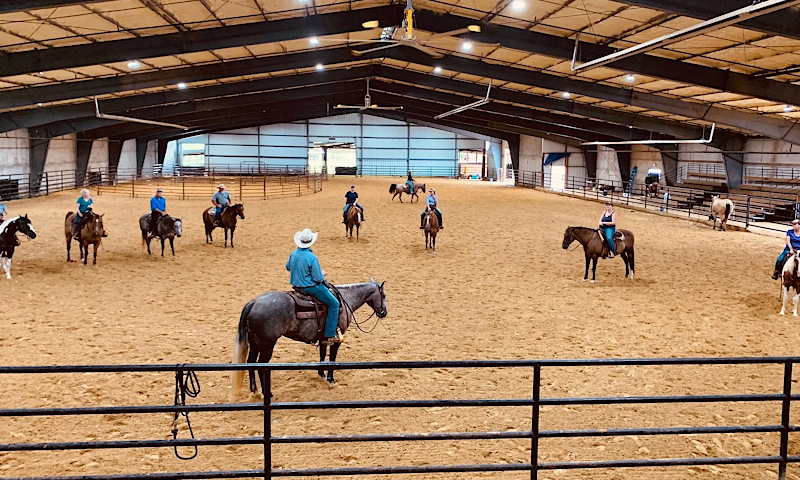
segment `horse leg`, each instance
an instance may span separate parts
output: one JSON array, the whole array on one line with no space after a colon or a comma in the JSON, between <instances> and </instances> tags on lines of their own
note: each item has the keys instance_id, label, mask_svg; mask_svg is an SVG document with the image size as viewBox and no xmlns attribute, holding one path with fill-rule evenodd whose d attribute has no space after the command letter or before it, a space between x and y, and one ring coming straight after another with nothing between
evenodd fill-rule
<instances>
[{"instance_id":1,"label":"horse leg","mask_svg":"<svg viewBox=\"0 0 800 480\"><path fill-rule=\"evenodd\" d=\"M70 235L66 240L67 258L67 262L73 262L70 257L71 243L72 239Z\"/></svg>"},{"instance_id":2,"label":"horse leg","mask_svg":"<svg viewBox=\"0 0 800 480\"><path fill-rule=\"evenodd\" d=\"M87 266L88 259L88 255L89 245L88 243L84 244L82 241L81 246L83 264Z\"/></svg>"},{"instance_id":3,"label":"horse leg","mask_svg":"<svg viewBox=\"0 0 800 480\"><path fill-rule=\"evenodd\" d=\"M627 251L620 254L622 258L625 265L625 277L627 278L629 275L629 263Z\"/></svg>"},{"instance_id":4,"label":"horse leg","mask_svg":"<svg viewBox=\"0 0 800 480\"><path fill-rule=\"evenodd\" d=\"M598 261L597 257L594 257L593 259L592 272L592 278L591 282L594 283L596 279L596 275L597 259Z\"/></svg>"},{"instance_id":5,"label":"horse leg","mask_svg":"<svg viewBox=\"0 0 800 480\"><path fill-rule=\"evenodd\" d=\"M319 361L320 363L324 362L326 357L327 351L327 346L320 342L319 348L320 356ZM320 378L324 380L326 378L324 369L318 369L317 372Z\"/></svg>"},{"instance_id":6,"label":"horse leg","mask_svg":"<svg viewBox=\"0 0 800 480\"><path fill-rule=\"evenodd\" d=\"M11 269L12 259L10 258L5 258L5 262L4 268L6 272L6 277L7 279L11 279ZM795 297L795 306L794 313L796 317L797 315L797 297Z\"/></svg>"},{"instance_id":7,"label":"horse leg","mask_svg":"<svg viewBox=\"0 0 800 480\"><path fill-rule=\"evenodd\" d=\"M357 224L356 227L356 233L357 241L359 241L359 235L360 225ZM352 236L352 231L351 233L351 238Z\"/></svg>"},{"instance_id":8,"label":"horse leg","mask_svg":"<svg viewBox=\"0 0 800 480\"><path fill-rule=\"evenodd\" d=\"M259 352L258 363L268 363L271 358L275 344L277 340L268 341L268 345L263 349ZM266 379L266 371L262 369L259 370L259 375L262 388L262 392L265 397L268 395L271 397L272 396L271 391L265 391Z\"/></svg>"},{"instance_id":9,"label":"horse leg","mask_svg":"<svg viewBox=\"0 0 800 480\"><path fill-rule=\"evenodd\" d=\"M795 294L793 298L793 316L796 317L798 316L797 310L798 306L798 302L800 295L800 291L795 290ZM9 260L9 265L10 263L10 258ZM9 271L10 269L10 264L9 266ZM10 273L9 275L8 279L9 277L10 279Z\"/></svg>"},{"instance_id":10,"label":"horse leg","mask_svg":"<svg viewBox=\"0 0 800 480\"><path fill-rule=\"evenodd\" d=\"M227 227L223 227L224 231L225 238L225 242L224 247L227 248L228 238L228 229Z\"/></svg>"},{"instance_id":11,"label":"horse leg","mask_svg":"<svg viewBox=\"0 0 800 480\"><path fill-rule=\"evenodd\" d=\"M230 240L231 248L234 248L234 241L233 243L234 233L235 227L231 227L230 232Z\"/></svg>"},{"instance_id":12,"label":"horse leg","mask_svg":"<svg viewBox=\"0 0 800 480\"><path fill-rule=\"evenodd\" d=\"M172 255L175 256L174 247L174 237L169 237L170 247L171 247Z\"/></svg>"},{"instance_id":13,"label":"horse leg","mask_svg":"<svg viewBox=\"0 0 800 480\"><path fill-rule=\"evenodd\" d=\"M258 393L258 387L256 381L256 375L255 370L251 369L247 372L249 372L249 377L250 389L251 393ZM251 349L250 350L247 358L246 363L257 363L259 353L258 349L251 345Z\"/></svg>"},{"instance_id":14,"label":"horse leg","mask_svg":"<svg viewBox=\"0 0 800 480\"><path fill-rule=\"evenodd\" d=\"M330 362L332 363L336 361L338 350L341 344L339 343L333 343L330 348ZM334 386L337 384L334 378L334 370L332 367L328 370L328 374L326 379L330 386Z\"/></svg>"},{"instance_id":15,"label":"horse leg","mask_svg":"<svg viewBox=\"0 0 800 480\"><path fill-rule=\"evenodd\" d=\"M781 315L785 315L785 308L788 301L788 292L789 288L787 286L783 286L782 293L783 291L783 298L781 311L778 313Z\"/></svg>"},{"instance_id":16,"label":"horse leg","mask_svg":"<svg viewBox=\"0 0 800 480\"><path fill-rule=\"evenodd\" d=\"M627 252L630 266L630 274L629 279L634 279L635 272L634 259L634 251L632 248L628 253Z\"/></svg>"},{"instance_id":17,"label":"horse leg","mask_svg":"<svg viewBox=\"0 0 800 480\"><path fill-rule=\"evenodd\" d=\"M162 251L161 255L163 259L164 256L165 244L165 240L162 236L160 239L161 243Z\"/></svg>"},{"instance_id":18,"label":"horse leg","mask_svg":"<svg viewBox=\"0 0 800 480\"><path fill-rule=\"evenodd\" d=\"M585 273L584 277L582 281L586 281L588 278L588 274L590 263L590 257L587 255L585 255Z\"/></svg>"},{"instance_id":19,"label":"horse leg","mask_svg":"<svg viewBox=\"0 0 800 480\"><path fill-rule=\"evenodd\" d=\"M147 240L146 238L147 251L148 255L151 255L150 244L152 238L148 236Z\"/></svg>"},{"instance_id":20,"label":"horse leg","mask_svg":"<svg viewBox=\"0 0 800 480\"><path fill-rule=\"evenodd\" d=\"M97 252L98 244L96 243L94 244L93 245L93 265L96 265L97 263ZM88 255L88 244L87 246L87 257Z\"/></svg>"}]
</instances>

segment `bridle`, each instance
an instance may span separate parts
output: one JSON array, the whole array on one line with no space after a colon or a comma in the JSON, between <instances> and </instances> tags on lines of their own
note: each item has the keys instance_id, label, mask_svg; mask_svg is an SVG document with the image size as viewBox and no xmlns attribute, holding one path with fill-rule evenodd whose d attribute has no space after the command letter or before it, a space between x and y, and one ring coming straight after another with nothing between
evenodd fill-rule
<instances>
[{"instance_id":1,"label":"bridle","mask_svg":"<svg viewBox=\"0 0 800 480\"><path fill-rule=\"evenodd\" d=\"M365 323L377 314L378 319L373 327L366 331L357 320L355 316L354 311L335 285L325 282L330 289L333 290L337 298L345 308L348 316L348 326L351 318L358 329L358 330L364 333L370 333L376 329L381 319L386 317L388 312L384 308L380 313L373 308L373 313L361 323ZM381 292L381 287L378 285L378 291Z\"/></svg>"}]
</instances>

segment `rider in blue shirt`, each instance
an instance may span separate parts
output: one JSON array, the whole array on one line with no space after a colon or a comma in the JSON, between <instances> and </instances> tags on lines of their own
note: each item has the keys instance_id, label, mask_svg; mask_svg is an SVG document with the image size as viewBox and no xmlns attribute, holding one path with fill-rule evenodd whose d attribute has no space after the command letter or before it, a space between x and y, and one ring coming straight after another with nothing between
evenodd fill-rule
<instances>
[{"instance_id":1,"label":"rider in blue shirt","mask_svg":"<svg viewBox=\"0 0 800 480\"><path fill-rule=\"evenodd\" d=\"M616 213L613 209L613 206L611 202L606 202L606 209L601 216L599 223L600 228L603 230L609 249L608 258L613 258L616 253L615 245L613 237L616 230Z\"/></svg>"},{"instance_id":2,"label":"rider in blue shirt","mask_svg":"<svg viewBox=\"0 0 800 480\"><path fill-rule=\"evenodd\" d=\"M0 222L7 220L8 216L8 213L6 205L4 202L0 202Z\"/></svg>"},{"instance_id":3,"label":"rider in blue shirt","mask_svg":"<svg viewBox=\"0 0 800 480\"><path fill-rule=\"evenodd\" d=\"M215 211L215 215L214 219L216 224L218 224L220 216L224 208L231 204L231 198L229 193L225 189L225 185L221 183L218 187L218 191L214 194L212 198L212 202L216 207Z\"/></svg>"},{"instance_id":4,"label":"rider in blue shirt","mask_svg":"<svg viewBox=\"0 0 800 480\"><path fill-rule=\"evenodd\" d=\"M786 246L776 261L775 268L772 278L776 280L780 277L782 270L787 258L790 254L794 254L800 250L800 220L796 219L792 221L792 229L788 230L785 239Z\"/></svg>"},{"instance_id":5,"label":"rider in blue shirt","mask_svg":"<svg viewBox=\"0 0 800 480\"><path fill-rule=\"evenodd\" d=\"M158 188L154 197L152 197L150 201L151 215L149 226L149 236L156 236L158 223L162 217L167 215L166 210L166 200L162 195L163 189Z\"/></svg>"},{"instance_id":6,"label":"rider in blue shirt","mask_svg":"<svg viewBox=\"0 0 800 480\"><path fill-rule=\"evenodd\" d=\"M309 228L295 234L294 241L298 248L292 252L285 267L290 273L290 282L292 286L317 299L328 307L324 331L323 345L329 345L336 342L336 330L338 325L339 309L339 302L326 286L325 273L321 268L317 258L310 248L317 241L318 233L312 233Z\"/></svg>"},{"instance_id":7,"label":"rider in blue shirt","mask_svg":"<svg viewBox=\"0 0 800 480\"><path fill-rule=\"evenodd\" d=\"M439 200L434 188L431 188L429 193L427 197L427 205L425 210L421 214L421 224L420 229L424 229L424 219L425 215L429 210L434 209L436 213L439 223L439 228L443 230L443 223L441 210L438 207L438 202Z\"/></svg>"},{"instance_id":8,"label":"rider in blue shirt","mask_svg":"<svg viewBox=\"0 0 800 480\"><path fill-rule=\"evenodd\" d=\"M354 204L360 208L362 212L361 217L361 222L365 221L364 216L364 209L362 205L357 201L358 197L358 193L355 191L355 187L353 184L345 195L346 201L343 212L343 222L341 222L346 224L347 214L351 206Z\"/></svg>"},{"instance_id":9,"label":"rider in blue shirt","mask_svg":"<svg viewBox=\"0 0 800 480\"><path fill-rule=\"evenodd\" d=\"M90 193L89 190L84 188L80 191L81 195L77 201L77 207L78 207L73 224L73 237L77 240L79 240L79 232L88 216L88 213L92 210L93 201L90 197Z\"/></svg>"}]
</instances>

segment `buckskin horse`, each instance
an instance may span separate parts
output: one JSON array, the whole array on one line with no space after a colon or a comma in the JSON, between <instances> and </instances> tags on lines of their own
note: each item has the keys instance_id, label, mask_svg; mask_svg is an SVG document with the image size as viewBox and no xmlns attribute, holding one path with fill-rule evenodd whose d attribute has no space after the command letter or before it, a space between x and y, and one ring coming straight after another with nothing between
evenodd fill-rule
<instances>
[{"instance_id":1,"label":"buckskin horse","mask_svg":"<svg viewBox=\"0 0 800 480\"><path fill-rule=\"evenodd\" d=\"M436 237L439 230L439 222L435 210L431 208L426 210L423 222L424 228L426 252L430 246L435 254L436 250Z\"/></svg>"},{"instance_id":2,"label":"buckskin horse","mask_svg":"<svg viewBox=\"0 0 800 480\"><path fill-rule=\"evenodd\" d=\"M392 201L393 201L395 197L399 195L399 199L402 204L402 193L410 194L412 199L409 201L413 203L415 196L419 202L419 198L417 194L420 190L424 193L426 192L426 184L420 184L414 183L414 187L413 191L409 191L408 184L402 183L404 184L391 184L390 187L389 193L393 194Z\"/></svg>"},{"instance_id":3,"label":"buckskin horse","mask_svg":"<svg viewBox=\"0 0 800 480\"><path fill-rule=\"evenodd\" d=\"M583 281L587 281L590 259L592 262L592 283L595 283L595 278L597 262L598 257L605 257L608 247L603 240L603 235L601 230L584 227L568 227L565 232L562 244L562 248L566 250L576 240L583 245L585 256L585 273ZM625 276L631 279L634 279L634 236L630 231L622 229L617 229L614 236L617 254L624 260L626 272Z\"/></svg>"},{"instance_id":4,"label":"buckskin horse","mask_svg":"<svg viewBox=\"0 0 800 480\"><path fill-rule=\"evenodd\" d=\"M325 320L325 312L319 309L315 312L313 307L310 315L299 312L297 308L298 302L293 292L268 291L247 303L242 311L234 346L233 363L265 363L270 360L277 340L283 336L298 341L312 344L320 340ZM368 304L378 318L385 318L388 312L385 297L384 282L378 283L370 278L370 282L335 286L334 294L339 297L341 307L337 327L343 336L354 317L353 313L364 304ZM235 371L233 377L233 396L238 393L243 383L244 371ZM333 368L329 368L327 377L322 369L318 370L318 375L332 386L336 384ZM340 343L334 343L330 348L330 361L335 362ZM250 369L250 390L254 393L258 392L254 372ZM327 346L320 344L320 362L325 361ZM266 384L263 372L259 372L263 392ZM270 392L264 391L265 397Z\"/></svg>"},{"instance_id":5,"label":"buckskin horse","mask_svg":"<svg viewBox=\"0 0 800 480\"><path fill-rule=\"evenodd\" d=\"M172 255L175 256L174 245L174 237L182 237L182 222L180 218L172 217L168 215L163 215L157 222L155 236L160 239L162 249L161 256L164 257L165 243L165 239L169 239ZM147 254L151 255L150 244L153 237L148 236L149 230L149 225L152 214L145 214L140 217L139 224L142 235L142 244L147 246Z\"/></svg>"},{"instance_id":6,"label":"buckskin horse","mask_svg":"<svg viewBox=\"0 0 800 480\"><path fill-rule=\"evenodd\" d=\"M712 196L712 202L709 219L713 221L713 230L716 230L716 223L717 219L720 219L721 227L721 231L727 231L727 222L733 214L735 205L733 201L729 199L721 199L718 194L717 195Z\"/></svg>"},{"instance_id":7,"label":"buckskin horse","mask_svg":"<svg viewBox=\"0 0 800 480\"><path fill-rule=\"evenodd\" d=\"M97 251L102 242L102 238L105 234L103 223L103 214L99 215L90 210L86 214L87 218L84 222L78 234L79 240L80 256L85 266L87 263L89 245L93 245L93 265L97 264ZM73 223L76 213L68 212L65 219L65 231L67 254L67 262L73 262L70 257L70 253L72 238L72 229Z\"/></svg>"},{"instance_id":8,"label":"buckskin horse","mask_svg":"<svg viewBox=\"0 0 800 480\"><path fill-rule=\"evenodd\" d=\"M203 219L205 227L206 239L206 243L213 243L212 231L218 226L224 229L225 235L225 246L227 249L228 237L228 232L230 229L230 239L231 247L234 248L233 237L237 222L237 217L241 217L241 219L245 219L243 204L236 204L232 206L225 207L220 215L219 225L215 224L214 219L214 215L215 207L203 211Z\"/></svg>"},{"instance_id":9,"label":"buckskin horse","mask_svg":"<svg viewBox=\"0 0 800 480\"><path fill-rule=\"evenodd\" d=\"M353 232L353 228L356 227L356 238L358 242L360 226L362 222L362 216L363 212L361 208L354 204L348 209L345 227L347 237L349 231L349 239L352 240Z\"/></svg>"},{"instance_id":10,"label":"buckskin horse","mask_svg":"<svg viewBox=\"0 0 800 480\"><path fill-rule=\"evenodd\" d=\"M7 279L11 279L11 270L12 258L16 248L19 244L16 234L21 233L32 239L36 239L36 234L31 222L26 214L25 216L11 218L0 224L0 264L5 272Z\"/></svg>"}]
</instances>

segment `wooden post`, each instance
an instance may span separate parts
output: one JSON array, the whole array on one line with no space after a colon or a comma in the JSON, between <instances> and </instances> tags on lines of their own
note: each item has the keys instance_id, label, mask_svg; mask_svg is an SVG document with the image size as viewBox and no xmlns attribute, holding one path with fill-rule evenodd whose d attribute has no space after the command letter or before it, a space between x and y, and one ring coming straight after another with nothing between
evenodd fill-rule
<instances>
[{"instance_id":1,"label":"wooden post","mask_svg":"<svg viewBox=\"0 0 800 480\"><path fill-rule=\"evenodd\" d=\"M264 175L263 178L263 197L265 201L267 199L266 186L266 175Z\"/></svg>"}]
</instances>

